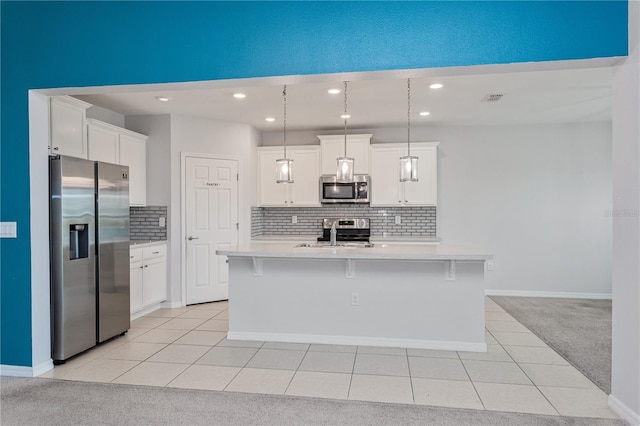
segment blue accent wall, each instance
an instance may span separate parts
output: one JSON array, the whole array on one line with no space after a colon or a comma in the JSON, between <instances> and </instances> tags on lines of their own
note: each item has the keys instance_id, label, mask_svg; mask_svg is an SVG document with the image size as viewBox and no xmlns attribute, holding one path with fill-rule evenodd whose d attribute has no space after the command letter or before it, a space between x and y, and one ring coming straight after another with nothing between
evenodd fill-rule
<instances>
[{"instance_id":1,"label":"blue accent wall","mask_svg":"<svg viewBox=\"0 0 640 426\"><path fill-rule=\"evenodd\" d=\"M31 366L31 298L29 214L28 89L44 88L191 81L283 75L495 64L623 56L627 55L627 1L520 1L302 2L13 2L1 1L1 76L0 221L18 221L18 239L0 239L0 364ZM37 237L46 245L47 235Z\"/></svg>"}]
</instances>

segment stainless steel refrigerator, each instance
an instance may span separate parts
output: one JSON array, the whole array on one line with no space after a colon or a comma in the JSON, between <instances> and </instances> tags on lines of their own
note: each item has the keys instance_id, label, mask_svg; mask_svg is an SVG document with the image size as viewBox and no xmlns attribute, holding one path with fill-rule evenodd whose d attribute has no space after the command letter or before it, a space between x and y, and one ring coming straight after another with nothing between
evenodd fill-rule
<instances>
[{"instance_id":1,"label":"stainless steel refrigerator","mask_svg":"<svg viewBox=\"0 0 640 426\"><path fill-rule=\"evenodd\" d=\"M50 157L50 215L52 359L59 363L116 335L125 333L130 327L129 252L129 216L128 167L62 156Z\"/></svg>"}]
</instances>

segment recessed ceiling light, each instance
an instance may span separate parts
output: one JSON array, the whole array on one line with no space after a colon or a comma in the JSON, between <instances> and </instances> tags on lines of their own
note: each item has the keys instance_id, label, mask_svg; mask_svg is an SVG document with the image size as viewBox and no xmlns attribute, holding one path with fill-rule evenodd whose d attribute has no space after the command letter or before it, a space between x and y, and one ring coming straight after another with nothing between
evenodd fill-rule
<instances>
[{"instance_id":1,"label":"recessed ceiling light","mask_svg":"<svg viewBox=\"0 0 640 426\"><path fill-rule=\"evenodd\" d=\"M233 97L237 99L242 99L246 98L246 94L240 93L235 93L234 92Z\"/></svg>"},{"instance_id":2,"label":"recessed ceiling light","mask_svg":"<svg viewBox=\"0 0 640 426\"><path fill-rule=\"evenodd\" d=\"M275 120L276 119L272 117L269 117L265 118L265 121L270 122L274 122Z\"/></svg>"},{"instance_id":3,"label":"recessed ceiling light","mask_svg":"<svg viewBox=\"0 0 640 426\"><path fill-rule=\"evenodd\" d=\"M344 114L339 117L342 119L346 119L351 118L351 116L347 114L348 115L344 115Z\"/></svg>"},{"instance_id":4,"label":"recessed ceiling light","mask_svg":"<svg viewBox=\"0 0 640 426\"><path fill-rule=\"evenodd\" d=\"M329 89L328 92L330 94L339 94L341 92L340 89L332 88L333 89Z\"/></svg>"},{"instance_id":5,"label":"recessed ceiling light","mask_svg":"<svg viewBox=\"0 0 640 426\"><path fill-rule=\"evenodd\" d=\"M432 89L439 89L443 87L443 84L439 83L435 83L428 86Z\"/></svg>"},{"instance_id":6,"label":"recessed ceiling light","mask_svg":"<svg viewBox=\"0 0 640 426\"><path fill-rule=\"evenodd\" d=\"M155 98L159 101L163 102L167 102L172 100L172 98L167 96L156 96Z\"/></svg>"},{"instance_id":7,"label":"recessed ceiling light","mask_svg":"<svg viewBox=\"0 0 640 426\"><path fill-rule=\"evenodd\" d=\"M426 116L430 115L430 112L426 111L422 111L424 112L420 112L419 115L422 116Z\"/></svg>"}]
</instances>

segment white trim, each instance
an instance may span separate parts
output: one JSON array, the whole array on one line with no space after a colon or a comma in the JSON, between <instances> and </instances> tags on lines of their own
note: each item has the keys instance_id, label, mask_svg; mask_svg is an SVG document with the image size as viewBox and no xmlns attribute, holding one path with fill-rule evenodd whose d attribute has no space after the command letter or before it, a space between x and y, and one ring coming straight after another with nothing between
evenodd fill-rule
<instances>
[{"instance_id":1,"label":"white trim","mask_svg":"<svg viewBox=\"0 0 640 426\"><path fill-rule=\"evenodd\" d=\"M30 90L28 94L29 108L29 196L30 212L28 225L25 221L18 222L18 232L30 228L30 260L31 280L30 284L31 334L30 338L31 355L30 364L38 366L51 361L50 289L49 243L49 197L48 148L50 144L50 98L38 92ZM58 100L74 103L74 98L64 97Z\"/></svg>"},{"instance_id":2,"label":"white trim","mask_svg":"<svg viewBox=\"0 0 640 426\"><path fill-rule=\"evenodd\" d=\"M236 161L238 165L238 179L237 188L238 194L237 201L238 221L240 221L241 213L241 207L245 207L242 196L243 192L242 190L243 180L243 165L241 157L229 155L221 155L209 153L203 153L181 152L181 167L180 174L181 184L180 205L181 219L180 223L181 231L180 239L181 261L181 298L185 307L187 303L186 274L186 158L190 157L212 159L229 160ZM238 229L238 242L241 242L240 233ZM240 226L248 226L250 229L250 223L248 224L240 224Z\"/></svg>"},{"instance_id":3,"label":"white trim","mask_svg":"<svg viewBox=\"0 0 640 426\"><path fill-rule=\"evenodd\" d=\"M451 341L421 340L411 339L381 338L358 336L341 336L319 335L276 333L254 332L247 332L229 331L227 335L227 340L242 340L307 343L320 344L332 344L407 348L428 349L477 352L487 352L487 345L484 343L474 343Z\"/></svg>"},{"instance_id":4,"label":"white trim","mask_svg":"<svg viewBox=\"0 0 640 426\"><path fill-rule=\"evenodd\" d=\"M612 293L584 293L543 291L531 291L509 290L497 290L485 289L485 295L490 296L504 296L527 297L536 297L559 298L570 298L593 299L612 299Z\"/></svg>"},{"instance_id":5,"label":"white trim","mask_svg":"<svg viewBox=\"0 0 640 426\"><path fill-rule=\"evenodd\" d=\"M6 365L4 364L0 365L0 375L4 376L23 377L35 377L40 375L50 370L54 367L52 359L50 359L33 367L18 366L12 365Z\"/></svg>"},{"instance_id":6,"label":"white trim","mask_svg":"<svg viewBox=\"0 0 640 426\"><path fill-rule=\"evenodd\" d=\"M182 301L165 301L161 303L161 308L166 309L173 309L180 308L186 306Z\"/></svg>"},{"instance_id":7,"label":"white trim","mask_svg":"<svg viewBox=\"0 0 640 426\"><path fill-rule=\"evenodd\" d=\"M631 426L636 426L640 425L640 413L635 412L613 395L608 395L608 404L611 409L622 418Z\"/></svg>"},{"instance_id":8,"label":"white trim","mask_svg":"<svg viewBox=\"0 0 640 426\"><path fill-rule=\"evenodd\" d=\"M131 314L130 319L132 321L146 315L155 311L161 308L161 303L163 302L159 302L143 309L138 311Z\"/></svg>"}]
</instances>

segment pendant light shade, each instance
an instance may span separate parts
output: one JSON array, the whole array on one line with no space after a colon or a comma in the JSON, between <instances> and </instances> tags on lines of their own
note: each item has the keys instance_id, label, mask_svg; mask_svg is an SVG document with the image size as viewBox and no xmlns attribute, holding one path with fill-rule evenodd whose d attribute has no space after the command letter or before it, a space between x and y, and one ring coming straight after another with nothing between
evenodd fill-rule
<instances>
[{"instance_id":1,"label":"pendant light shade","mask_svg":"<svg viewBox=\"0 0 640 426\"><path fill-rule=\"evenodd\" d=\"M292 171L293 160L284 158L276 160L276 183L294 183Z\"/></svg>"},{"instance_id":2,"label":"pendant light shade","mask_svg":"<svg viewBox=\"0 0 640 426\"><path fill-rule=\"evenodd\" d=\"M276 160L276 183L294 183L292 169L293 164L293 160L287 158L286 145L286 112L287 114L286 106L286 84L283 90L283 102L284 106L283 123L283 136L284 154L284 158Z\"/></svg>"},{"instance_id":3,"label":"pendant light shade","mask_svg":"<svg viewBox=\"0 0 640 426\"><path fill-rule=\"evenodd\" d=\"M414 156L411 156L410 145L410 129L411 123L410 119L411 115L411 101L410 94L411 96L410 79L407 79L407 90L408 106L407 119L408 125L407 148L407 155L400 157L400 182L412 182L418 181L418 157Z\"/></svg>"},{"instance_id":4,"label":"pendant light shade","mask_svg":"<svg viewBox=\"0 0 640 426\"><path fill-rule=\"evenodd\" d=\"M344 122L344 157L337 157L337 169L336 178L338 183L350 183L354 181L354 158L347 156L347 120L348 116L347 111L347 80L344 83L344 116L343 114Z\"/></svg>"}]
</instances>

